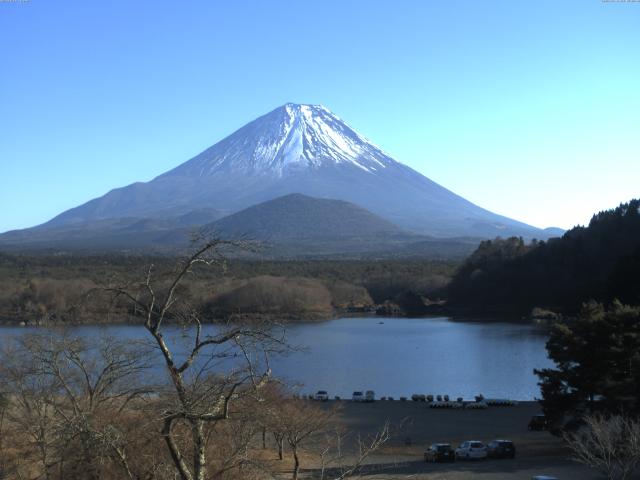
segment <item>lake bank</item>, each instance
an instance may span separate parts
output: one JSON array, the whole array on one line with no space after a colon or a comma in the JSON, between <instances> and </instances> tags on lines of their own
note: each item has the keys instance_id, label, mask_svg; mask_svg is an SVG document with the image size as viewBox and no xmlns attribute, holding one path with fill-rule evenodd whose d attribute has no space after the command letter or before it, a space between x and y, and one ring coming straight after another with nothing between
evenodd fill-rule
<instances>
[{"instance_id":1,"label":"lake bank","mask_svg":"<svg viewBox=\"0 0 640 480\"><path fill-rule=\"evenodd\" d=\"M561 316L548 317L550 316L522 315L506 310L475 310L471 308L449 306L442 302L434 302L423 309L409 312L397 306L387 303L364 308L335 308L328 312L268 313L236 313L223 317L201 317L203 324L217 325L240 324L299 324L323 322L344 318L369 318L373 317L397 319L434 318L446 317L455 321L468 322L506 323L521 324L547 324L561 318ZM44 316L39 318L15 316L0 316L0 327L9 326L56 328L65 327L123 325L135 326L143 323L144 319L139 316L107 314L102 321L94 315L87 319L79 320L58 317L54 315ZM168 316L164 322L173 325L179 325L177 321Z\"/></svg>"}]
</instances>

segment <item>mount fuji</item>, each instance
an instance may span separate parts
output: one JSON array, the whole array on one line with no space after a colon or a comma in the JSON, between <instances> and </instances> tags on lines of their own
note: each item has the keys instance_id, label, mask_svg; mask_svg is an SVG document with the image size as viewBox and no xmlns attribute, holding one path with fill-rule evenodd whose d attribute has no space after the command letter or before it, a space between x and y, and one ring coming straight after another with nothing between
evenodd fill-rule
<instances>
[{"instance_id":1,"label":"mount fuji","mask_svg":"<svg viewBox=\"0 0 640 480\"><path fill-rule=\"evenodd\" d=\"M20 237L22 242L46 236L46 232L56 232L57 238L64 238L64 232L116 228L135 229L137 224L156 225L160 230L187 225L204 225L252 206L287 195L296 193L316 198L340 200L352 203L411 233L441 238L456 237L492 238L498 236L549 237L549 232L488 211L466 200L405 165L393 159L323 106L288 103L254 120L188 161L146 183L137 183L115 189L100 197L62 213L45 224L19 232L10 232L0 237L0 244Z\"/></svg>"}]
</instances>

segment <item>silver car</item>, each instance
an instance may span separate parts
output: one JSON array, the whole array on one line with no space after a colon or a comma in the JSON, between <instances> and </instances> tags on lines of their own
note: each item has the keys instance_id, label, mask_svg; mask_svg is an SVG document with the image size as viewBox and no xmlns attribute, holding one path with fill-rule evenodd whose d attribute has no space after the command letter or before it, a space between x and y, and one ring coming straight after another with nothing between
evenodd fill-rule
<instances>
[{"instance_id":1,"label":"silver car","mask_svg":"<svg viewBox=\"0 0 640 480\"><path fill-rule=\"evenodd\" d=\"M465 441L455 450L456 458L461 459L483 459L487 457L487 448L482 442L478 441Z\"/></svg>"}]
</instances>

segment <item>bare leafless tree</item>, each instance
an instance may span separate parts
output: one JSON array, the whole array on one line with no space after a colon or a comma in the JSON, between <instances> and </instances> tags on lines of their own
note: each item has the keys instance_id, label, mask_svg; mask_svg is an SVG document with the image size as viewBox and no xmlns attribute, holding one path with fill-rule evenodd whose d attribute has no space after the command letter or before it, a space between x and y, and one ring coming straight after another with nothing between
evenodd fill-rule
<instances>
[{"instance_id":1,"label":"bare leafless tree","mask_svg":"<svg viewBox=\"0 0 640 480\"><path fill-rule=\"evenodd\" d=\"M360 471L368 457L390 439L390 428L387 422L379 430L366 438L350 432L343 426L340 415L341 409L339 405L318 405L305 399L287 399L280 397L278 403L273 403L262 413L268 428L273 434L277 444L279 457L282 461L282 445L285 441L293 458L292 480L298 480L302 464L302 451L309 453L320 460L320 478L338 480L355 477Z\"/></svg>"},{"instance_id":2,"label":"bare leafless tree","mask_svg":"<svg viewBox=\"0 0 640 480\"><path fill-rule=\"evenodd\" d=\"M636 471L640 463L640 422L636 419L621 415L615 415L605 416L598 413L584 417L584 426L578 432L564 435L565 440L572 451L574 460L580 463L603 473L611 480L627 480Z\"/></svg>"},{"instance_id":3,"label":"bare leafless tree","mask_svg":"<svg viewBox=\"0 0 640 480\"><path fill-rule=\"evenodd\" d=\"M42 477L48 478L69 476L75 469L81 471L85 479L99 478L99 465L107 461L117 464L126 478L135 478L129 467L125 438L117 422L129 404L146 392L141 386L139 374L146 369L144 352L139 348L105 337L93 342L50 333L27 335L6 346L0 366L0 378L2 389L8 399L7 418L26 439L25 454L37 456Z\"/></svg>"},{"instance_id":4,"label":"bare leafless tree","mask_svg":"<svg viewBox=\"0 0 640 480\"><path fill-rule=\"evenodd\" d=\"M329 409L316 406L305 400L293 399L287 399L281 401L278 407L270 411L271 430L275 433L276 438L284 439L290 448L294 461L292 479L298 480L301 466L301 459L300 455L301 449L309 443L318 446L321 434L331 430L335 424L338 410L334 408Z\"/></svg>"},{"instance_id":5,"label":"bare leafless tree","mask_svg":"<svg viewBox=\"0 0 640 480\"><path fill-rule=\"evenodd\" d=\"M18 428L11 428L8 424L3 432L3 437L12 433L16 429L22 432L21 436L12 435L14 448L19 454L19 458L14 459L14 468L19 469L18 463L37 464L36 469L42 473L42 478L51 479L51 470L55 464L53 452L55 445L55 433L56 427L51 418L51 411L50 406L54 400L54 390L51 386L51 381L47 378L30 374L33 370L22 363L22 358L15 354L15 349L3 352L2 373L2 388L11 404L6 411L6 422ZM12 359L16 362L9 362L5 359Z\"/></svg>"},{"instance_id":6,"label":"bare leafless tree","mask_svg":"<svg viewBox=\"0 0 640 480\"><path fill-rule=\"evenodd\" d=\"M248 396L257 396L271 376L268 359L268 352L282 346L282 338L275 338L269 326L256 325L219 328L213 334L205 335L199 313L180 298L180 284L199 266L223 265L224 260L220 251L225 247L238 245L216 239L206 242L181 263L165 284L155 278L153 266L149 268L144 281L137 285L114 286L107 289L118 297L125 297L142 316L142 322L160 353L169 379L169 389L161 392L163 401L161 434L181 480L205 480L208 476L207 446L210 438L212 425L230 418L232 404ZM165 324L169 321L180 324L189 330L191 344L178 354L175 346L166 335Z\"/></svg>"},{"instance_id":7,"label":"bare leafless tree","mask_svg":"<svg viewBox=\"0 0 640 480\"><path fill-rule=\"evenodd\" d=\"M336 428L327 435L321 455L321 479L342 480L349 478L358 478L361 471L367 459L391 439L391 428L389 422L385 422L378 431L366 437L358 435L353 438L353 433L341 428ZM352 452L344 449L344 444L351 444L356 448L351 448ZM331 467L328 474L327 466Z\"/></svg>"}]
</instances>

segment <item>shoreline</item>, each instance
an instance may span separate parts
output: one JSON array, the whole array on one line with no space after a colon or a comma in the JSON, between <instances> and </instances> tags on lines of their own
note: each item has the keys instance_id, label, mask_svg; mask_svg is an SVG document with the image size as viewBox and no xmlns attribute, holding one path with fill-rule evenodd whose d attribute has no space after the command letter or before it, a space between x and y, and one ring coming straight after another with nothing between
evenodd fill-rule
<instances>
[{"instance_id":1,"label":"shoreline","mask_svg":"<svg viewBox=\"0 0 640 480\"><path fill-rule=\"evenodd\" d=\"M288 314L236 314L224 319L220 318L210 319L204 322L203 325L255 324L265 323L282 324L307 324L320 323L343 318L351 318L412 319L446 318L454 322L473 323L490 323L533 324L544 325L548 320L529 317L519 317L506 313L489 313L485 311L472 312L468 310L450 309L435 310L420 314L394 314L380 313L374 309L365 311L336 310L330 314L320 313L312 313L300 315ZM7 317L2 317L0 321L0 327L39 327L48 328L94 326L142 325L142 319L134 319L128 318L116 319L112 318L108 321L95 321L79 322L64 320L25 320ZM180 324L167 319L166 323L171 326Z\"/></svg>"}]
</instances>

